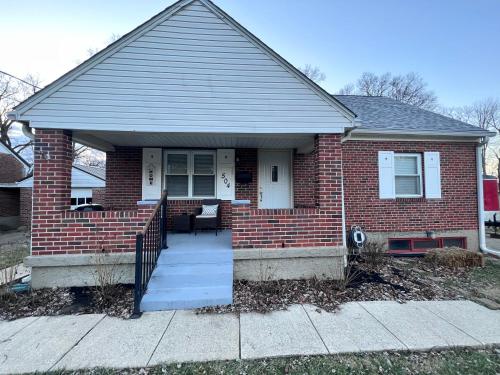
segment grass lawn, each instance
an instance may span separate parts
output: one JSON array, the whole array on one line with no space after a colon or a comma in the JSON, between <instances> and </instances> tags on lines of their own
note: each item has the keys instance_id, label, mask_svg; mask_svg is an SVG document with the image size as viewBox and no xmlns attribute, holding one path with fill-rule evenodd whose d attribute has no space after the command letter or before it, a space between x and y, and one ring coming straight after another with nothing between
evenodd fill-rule
<instances>
[{"instance_id":1,"label":"grass lawn","mask_svg":"<svg viewBox=\"0 0 500 375\"><path fill-rule=\"evenodd\" d=\"M232 374L258 375L275 374L319 374L353 375L398 374L440 374L444 375L469 374L493 375L500 373L500 352L493 350L463 350L423 353L386 353L350 355L339 355L308 357L297 357L257 360L227 361L158 366L150 368L140 369L114 370L99 369L70 372L50 372L57 375L82 374L106 375L117 374L167 374L171 375Z\"/></svg>"},{"instance_id":2,"label":"grass lawn","mask_svg":"<svg viewBox=\"0 0 500 375\"><path fill-rule=\"evenodd\" d=\"M486 260L485 267L475 268L472 272L471 277L473 281L490 283L494 284L500 282L500 259L496 259L491 257Z\"/></svg>"}]
</instances>

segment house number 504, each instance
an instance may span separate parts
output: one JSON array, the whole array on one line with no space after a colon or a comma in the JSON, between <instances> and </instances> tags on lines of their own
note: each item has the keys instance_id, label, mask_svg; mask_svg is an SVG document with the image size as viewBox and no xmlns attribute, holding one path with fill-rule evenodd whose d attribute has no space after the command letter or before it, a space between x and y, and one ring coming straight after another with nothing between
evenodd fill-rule
<instances>
[{"instance_id":1,"label":"house number 504","mask_svg":"<svg viewBox=\"0 0 500 375\"><path fill-rule=\"evenodd\" d=\"M221 178L228 189L229 188L231 187L230 182L224 171L221 176Z\"/></svg>"}]
</instances>

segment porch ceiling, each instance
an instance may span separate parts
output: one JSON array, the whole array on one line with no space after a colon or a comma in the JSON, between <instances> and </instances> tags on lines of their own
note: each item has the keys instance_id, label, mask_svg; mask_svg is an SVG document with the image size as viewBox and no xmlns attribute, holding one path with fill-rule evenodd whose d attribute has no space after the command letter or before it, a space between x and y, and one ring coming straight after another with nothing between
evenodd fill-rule
<instances>
[{"instance_id":1,"label":"porch ceiling","mask_svg":"<svg viewBox=\"0 0 500 375\"><path fill-rule=\"evenodd\" d=\"M229 134L207 133L156 133L134 132L98 132L74 131L73 135L76 141L106 151L111 150L115 146L157 147L186 148L259 148L282 149L296 149L300 152L308 152L312 151L314 142L314 134Z\"/></svg>"}]
</instances>

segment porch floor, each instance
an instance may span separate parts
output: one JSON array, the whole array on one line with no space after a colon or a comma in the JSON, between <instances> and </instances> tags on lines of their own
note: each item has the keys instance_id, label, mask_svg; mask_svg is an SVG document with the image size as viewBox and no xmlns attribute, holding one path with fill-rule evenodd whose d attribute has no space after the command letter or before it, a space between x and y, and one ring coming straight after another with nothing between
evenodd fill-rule
<instances>
[{"instance_id":1,"label":"porch floor","mask_svg":"<svg viewBox=\"0 0 500 375\"><path fill-rule=\"evenodd\" d=\"M147 291L141 302L141 311L150 311L180 309L188 309L209 306L228 304L232 303L233 263L233 253L231 245L231 230L224 230L215 235L215 231L199 232L195 237L194 233L169 233L167 237L168 249L162 250L156 267L148 284Z\"/></svg>"}]
</instances>

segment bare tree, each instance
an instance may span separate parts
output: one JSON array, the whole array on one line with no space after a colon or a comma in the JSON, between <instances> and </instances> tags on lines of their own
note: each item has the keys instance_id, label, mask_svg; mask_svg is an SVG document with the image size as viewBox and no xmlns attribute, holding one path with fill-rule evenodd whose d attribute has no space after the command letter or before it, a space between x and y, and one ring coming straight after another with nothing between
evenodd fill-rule
<instances>
[{"instance_id":1,"label":"bare tree","mask_svg":"<svg viewBox=\"0 0 500 375\"><path fill-rule=\"evenodd\" d=\"M379 75L369 72L364 72L356 82L348 84L339 90L338 94L344 95L351 94L371 96L384 96L392 98L408 104L414 105L421 108L432 110L436 108L437 104L437 98L433 91L427 89L427 85L419 75L415 73L409 73L405 75L392 75L390 72Z\"/></svg>"},{"instance_id":2,"label":"bare tree","mask_svg":"<svg viewBox=\"0 0 500 375\"><path fill-rule=\"evenodd\" d=\"M326 79L326 75L321 71L319 67L310 65L311 64L306 64L304 67L300 67L299 70L306 76L313 81L317 83L321 83L322 82Z\"/></svg>"},{"instance_id":3,"label":"bare tree","mask_svg":"<svg viewBox=\"0 0 500 375\"><path fill-rule=\"evenodd\" d=\"M103 168L105 167L105 153L87 146L74 142L73 145L73 163L78 164L89 166L93 166Z\"/></svg>"},{"instance_id":4,"label":"bare tree","mask_svg":"<svg viewBox=\"0 0 500 375\"><path fill-rule=\"evenodd\" d=\"M28 97L36 92L39 88L39 83L38 79L31 75L28 75L22 79L13 76L4 72L0 72L0 140L12 147L17 151L21 151L31 145L31 141L29 139L19 144L14 144L12 141L11 134L15 124L15 122L7 118L7 114L14 107Z\"/></svg>"},{"instance_id":5,"label":"bare tree","mask_svg":"<svg viewBox=\"0 0 500 375\"><path fill-rule=\"evenodd\" d=\"M105 48L116 41L117 40L121 38L122 37L118 34L113 33L108 39L105 47L103 48ZM97 47L93 48L88 48L87 51L88 57L90 57L102 50L102 48L98 48Z\"/></svg>"},{"instance_id":6,"label":"bare tree","mask_svg":"<svg viewBox=\"0 0 500 375\"><path fill-rule=\"evenodd\" d=\"M482 129L490 131L500 132L500 99L488 98L466 106L449 108L440 108L443 114L456 119L479 127ZM489 153L493 154L497 164L500 160L500 147L495 143L489 143L484 145L482 152L482 158L483 170L486 171L487 159Z\"/></svg>"}]
</instances>

